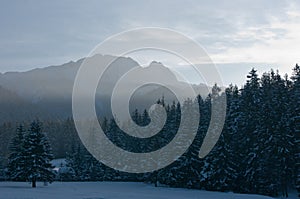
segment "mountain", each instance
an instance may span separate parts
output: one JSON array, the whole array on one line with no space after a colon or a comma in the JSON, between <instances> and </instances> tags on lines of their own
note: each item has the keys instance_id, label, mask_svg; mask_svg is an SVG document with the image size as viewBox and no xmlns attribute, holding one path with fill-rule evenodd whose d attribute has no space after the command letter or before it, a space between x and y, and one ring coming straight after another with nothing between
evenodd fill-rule
<instances>
[{"instance_id":1,"label":"mountain","mask_svg":"<svg viewBox=\"0 0 300 199\"><path fill-rule=\"evenodd\" d=\"M98 85L96 96L96 109L100 116L111 116L110 105L110 97L114 87L118 80L129 70L137 67L140 72L133 78L126 82L126 86L138 86L137 80L145 78L149 75L149 70L155 71L155 76L161 78L176 79L175 75L169 69L158 62L152 62L149 67L141 68L137 62L130 58L122 57L116 57L108 55L95 55L92 57L81 59L75 62L71 61L62 65L36 69L25 72L8 72L0 75L0 122L9 121L29 120L37 117L43 119L60 119L72 116L72 94L74 81L78 70L83 61L89 61L96 64L96 67L103 67L114 60L105 72ZM131 112L136 108L142 109L147 108L155 102L159 98L164 96L167 102L171 102L176 99L174 95L169 90L164 87L155 85L150 85L142 87L135 92L131 98L130 103ZM194 86L203 95L208 94L204 85ZM124 88L124 96L128 90ZM186 83L182 83L183 89ZM122 94L120 94L120 100L122 100Z\"/></svg>"}]
</instances>

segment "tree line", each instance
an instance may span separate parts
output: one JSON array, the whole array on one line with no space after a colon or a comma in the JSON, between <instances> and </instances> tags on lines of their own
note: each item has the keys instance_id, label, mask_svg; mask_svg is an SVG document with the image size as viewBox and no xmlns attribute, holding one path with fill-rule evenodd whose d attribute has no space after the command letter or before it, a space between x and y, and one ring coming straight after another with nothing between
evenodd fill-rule
<instances>
[{"instance_id":1,"label":"tree line","mask_svg":"<svg viewBox=\"0 0 300 199\"><path fill-rule=\"evenodd\" d=\"M153 183L157 186L163 184L173 187L180 187L218 191L232 191L238 193L248 193L287 197L289 190L294 189L300 190L300 154L299 150L300 130L300 68L297 64L290 79L287 75L283 77L277 72L272 71L264 73L260 78L254 68L247 76L247 81L242 88L231 85L224 92L216 85L212 88L212 92L204 99L199 96L195 99L188 99L182 104L176 103L166 104L163 98L156 102L165 108L167 115L167 120L162 130L156 135L148 139L142 139L130 137L117 126L115 119L101 119L101 126L109 139L118 146L128 151L135 152L147 152L159 149L169 143L175 135L179 127L182 111L198 111L194 109L199 106L200 114L199 127L195 138L186 152L177 160L169 166L154 172L142 174L131 174L114 170L97 161L85 148L77 137L76 131L72 120L49 122L45 122L44 126L48 133L56 157L66 157L67 164L58 171L57 179L69 181L144 181ZM225 122L221 136L213 150L204 158L199 158L198 154L210 122L212 102L221 103L221 98L225 95L227 99ZM132 114L132 118L139 126L144 126L151 122L148 112L136 110ZM5 124L0 127L0 131L9 132L13 125Z\"/></svg>"}]
</instances>

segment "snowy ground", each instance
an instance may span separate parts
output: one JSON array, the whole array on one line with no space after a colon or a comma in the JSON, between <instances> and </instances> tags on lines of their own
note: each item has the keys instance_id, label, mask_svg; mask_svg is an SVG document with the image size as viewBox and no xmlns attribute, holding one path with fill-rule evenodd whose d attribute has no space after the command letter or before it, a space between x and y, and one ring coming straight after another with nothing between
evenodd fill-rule
<instances>
[{"instance_id":1,"label":"snowy ground","mask_svg":"<svg viewBox=\"0 0 300 199\"><path fill-rule=\"evenodd\" d=\"M60 199L65 199L69 198L74 199L270 199L269 197L254 195L245 195L229 193L206 192L206 191L182 189L176 188L164 188L162 187L156 188L151 185L142 183L120 182L57 182L45 187L42 184L38 184L38 188L32 189L28 183L4 182L0 182L0 199L53 199L51 198Z\"/></svg>"}]
</instances>

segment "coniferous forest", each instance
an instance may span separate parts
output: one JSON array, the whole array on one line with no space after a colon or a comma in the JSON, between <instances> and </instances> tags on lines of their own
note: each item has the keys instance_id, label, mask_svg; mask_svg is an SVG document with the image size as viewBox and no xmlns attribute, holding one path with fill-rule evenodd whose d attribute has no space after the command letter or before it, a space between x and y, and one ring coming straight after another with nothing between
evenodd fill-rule
<instances>
[{"instance_id":1,"label":"coniferous forest","mask_svg":"<svg viewBox=\"0 0 300 199\"><path fill-rule=\"evenodd\" d=\"M247 82L240 88L233 85L228 86L224 92L216 85L212 88L212 92L204 99L199 95L197 99L186 100L182 105L175 102L168 105L162 97L156 103L163 105L167 113L167 120L162 131L150 139L142 141L130 139L119 129L114 119L108 118L100 118L101 125L109 139L119 146L129 151L138 152L153 151L169 143L177 132L182 111L193 111L196 103L200 109L200 121L197 134L193 142L184 155L167 167L151 173L137 174L130 174L114 170L98 162L85 148L81 143L76 132L72 119L36 122L12 123L5 123L0 125L0 176L1 180L29 181L33 183L37 180L50 182L54 180L67 181L140 181L152 183L158 186L162 184L174 187L230 192L259 194L273 196L288 196L288 191L297 189L300 193L300 152L299 148L300 134L300 66L296 65L293 69L291 77L283 76L274 71L267 72L259 76L256 70L252 69L247 76ZM227 104L226 119L221 136L213 150L203 160L197 156L210 122L211 101L217 102L224 94L227 98ZM132 118L139 126L145 126L151 121L147 110L137 110L132 113ZM66 158L67 164L54 173L49 162L54 158ZM25 161L30 161L24 164L19 164ZM29 159L36 156L40 158ZM25 173L20 171L32 171Z\"/></svg>"}]
</instances>

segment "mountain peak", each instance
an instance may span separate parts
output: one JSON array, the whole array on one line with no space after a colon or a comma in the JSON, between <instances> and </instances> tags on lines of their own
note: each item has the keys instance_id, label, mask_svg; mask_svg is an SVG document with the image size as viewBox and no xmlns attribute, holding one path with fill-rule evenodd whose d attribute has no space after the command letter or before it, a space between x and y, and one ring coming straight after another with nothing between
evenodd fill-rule
<instances>
[{"instance_id":1,"label":"mountain peak","mask_svg":"<svg viewBox=\"0 0 300 199\"><path fill-rule=\"evenodd\" d=\"M162 67L160 66L166 67L160 62L156 61L152 61L149 66L150 67L155 66L159 66Z\"/></svg>"}]
</instances>

